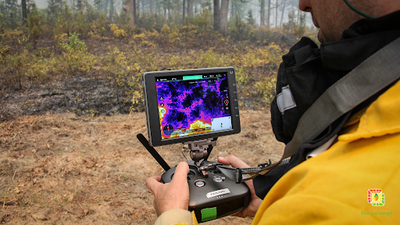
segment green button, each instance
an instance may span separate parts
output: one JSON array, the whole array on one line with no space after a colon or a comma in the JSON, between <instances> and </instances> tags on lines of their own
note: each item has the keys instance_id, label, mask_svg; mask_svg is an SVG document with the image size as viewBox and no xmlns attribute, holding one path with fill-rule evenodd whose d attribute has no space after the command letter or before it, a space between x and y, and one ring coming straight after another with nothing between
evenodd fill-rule
<instances>
[{"instance_id":1,"label":"green button","mask_svg":"<svg viewBox=\"0 0 400 225\"><path fill-rule=\"evenodd\" d=\"M201 210L201 214L202 218L201 217L202 222L216 219L217 217L217 208L215 207L213 208L205 208Z\"/></svg>"}]
</instances>

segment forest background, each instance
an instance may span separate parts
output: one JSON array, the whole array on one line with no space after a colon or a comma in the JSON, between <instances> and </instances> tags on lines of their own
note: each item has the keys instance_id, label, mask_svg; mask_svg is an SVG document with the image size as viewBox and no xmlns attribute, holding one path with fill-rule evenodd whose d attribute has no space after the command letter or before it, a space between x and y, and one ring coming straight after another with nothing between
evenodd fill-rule
<instances>
[{"instance_id":1,"label":"forest background","mask_svg":"<svg viewBox=\"0 0 400 225\"><path fill-rule=\"evenodd\" d=\"M31 90L41 85L52 87L55 81L70 80L75 77L100 80L113 86L114 91L107 101L114 101L125 108L120 112L126 112L129 104L129 111L143 111L143 99L141 83L141 73L150 71L231 66L236 68L237 78L241 91L242 106L253 108L267 107L275 93L274 86L276 73L281 57L304 33L314 39L316 30L308 28L306 15L298 10L296 0L262 0L258 1L242 0L147 0L129 0L116 3L119 0L96 0L91 4L85 0L78 0L70 2L59 0L48 0L47 8L39 9L33 1L1 0L0 5L0 97L10 95L9 91L24 90ZM71 98L75 98L76 107L68 108L62 103L59 112L71 111L83 115L111 114L98 109L98 105L88 104L78 107L78 103L84 101L76 92ZM40 107L40 102L25 99L25 108L36 109L16 112L19 114L37 114L47 110L46 106ZM257 12L258 18L254 16L253 10ZM57 89L50 95L56 95ZM7 116L2 112L1 117Z\"/></svg>"},{"instance_id":2,"label":"forest background","mask_svg":"<svg viewBox=\"0 0 400 225\"><path fill-rule=\"evenodd\" d=\"M164 172L134 137L139 132L147 135L141 77L144 72L152 71L232 66L236 69L242 129L240 134L219 138L217 146L209 159L214 160L217 156L236 155L252 166L280 158L283 146L275 140L270 124L269 104L274 96L277 71L283 55L303 36L308 36L315 41L317 30L312 28L311 17L299 11L296 0L77 0L70 1L56 0L41 1L23 0L0 0L0 223L27 224L153 224L156 218L152 203L152 194L145 186L145 179ZM158 147L159 152L171 166L183 160L176 145ZM252 220L233 217L226 217L207 224L250 224Z\"/></svg>"}]
</instances>

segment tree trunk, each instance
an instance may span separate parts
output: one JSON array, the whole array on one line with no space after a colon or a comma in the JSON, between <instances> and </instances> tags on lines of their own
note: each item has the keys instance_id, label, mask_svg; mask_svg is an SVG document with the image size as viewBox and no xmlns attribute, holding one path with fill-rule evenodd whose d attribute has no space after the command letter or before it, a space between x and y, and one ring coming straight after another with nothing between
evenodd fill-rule
<instances>
[{"instance_id":1,"label":"tree trunk","mask_svg":"<svg viewBox=\"0 0 400 225\"><path fill-rule=\"evenodd\" d=\"M230 0L221 0L220 17L220 30L222 35L225 36L227 35L228 16L229 1Z\"/></svg>"},{"instance_id":2,"label":"tree trunk","mask_svg":"<svg viewBox=\"0 0 400 225\"><path fill-rule=\"evenodd\" d=\"M301 13L300 8L298 8L297 17L297 24L300 24L300 19L301 15L300 17Z\"/></svg>"},{"instance_id":3,"label":"tree trunk","mask_svg":"<svg viewBox=\"0 0 400 225\"><path fill-rule=\"evenodd\" d=\"M183 1L183 6L182 10L183 18L183 22L182 22L184 26L185 22L185 18L186 4L185 5L186 1L184 0Z\"/></svg>"},{"instance_id":4,"label":"tree trunk","mask_svg":"<svg viewBox=\"0 0 400 225\"><path fill-rule=\"evenodd\" d=\"M168 2L167 10L168 16L167 15L169 21L171 18L171 6L170 2Z\"/></svg>"},{"instance_id":5,"label":"tree trunk","mask_svg":"<svg viewBox=\"0 0 400 225\"><path fill-rule=\"evenodd\" d=\"M137 6L137 14L140 18L140 0L137 0L137 4L136 2Z\"/></svg>"},{"instance_id":6,"label":"tree trunk","mask_svg":"<svg viewBox=\"0 0 400 225\"><path fill-rule=\"evenodd\" d=\"M188 15L189 17L193 15L193 0L188 0Z\"/></svg>"},{"instance_id":7,"label":"tree trunk","mask_svg":"<svg viewBox=\"0 0 400 225\"><path fill-rule=\"evenodd\" d=\"M282 15L281 13L280 27L282 27L284 15L284 13L286 5L286 0L282 0L284 1L283 4Z\"/></svg>"},{"instance_id":8,"label":"tree trunk","mask_svg":"<svg viewBox=\"0 0 400 225\"><path fill-rule=\"evenodd\" d=\"M263 26L264 25L265 17L264 19L265 13L265 0L261 0L260 3L260 26Z\"/></svg>"},{"instance_id":9,"label":"tree trunk","mask_svg":"<svg viewBox=\"0 0 400 225\"><path fill-rule=\"evenodd\" d=\"M27 23L27 11L26 0L21 0L22 12L23 20L23 24L26 25Z\"/></svg>"},{"instance_id":10,"label":"tree trunk","mask_svg":"<svg viewBox=\"0 0 400 225\"><path fill-rule=\"evenodd\" d=\"M105 0L104 2L103 11L106 15L107 13L109 2L109 0Z\"/></svg>"},{"instance_id":11,"label":"tree trunk","mask_svg":"<svg viewBox=\"0 0 400 225\"><path fill-rule=\"evenodd\" d=\"M267 27L270 27L270 23L271 9L271 0L268 0L268 5L267 20Z\"/></svg>"},{"instance_id":12,"label":"tree trunk","mask_svg":"<svg viewBox=\"0 0 400 225\"><path fill-rule=\"evenodd\" d=\"M275 27L278 27L278 22L277 24L278 18L278 0L276 0L276 5L275 12L276 10L275 15Z\"/></svg>"},{"instance_id":13,"label":"tree trunk","mask_svg":"<svg viewBox=\"0 0 400 225\"><path fill-rule=\"evenodd\" d=\"M114 1L112 0L110 0L110 18L111 24L113 22L113 18L114 8Z\"/></svg>"},{"instance_id":14,"label":"tree trunk","mask_svg":"<svg viewBox=\"0 0 400 225\"><path fill-rule=\"evenodd\" d=\"M132 0L133 4L133 14L135 23L136 25L137 17L137 11L136 13L137 9L136 0Z\"/></svg>"},{"instance_id":15,"label":"tree trunk","mask_svg":"<svg viewBox=\"0 0 400 225\"><path fill-rule=\"evenodd\" d=\"M170 4L169 0L164 0L164 13L165 17L167 20L170 19L170 12L171 14L170 8Z\"/></svg>"},{"instance_id":16,"label":"tree trunk","mask_svg":"<svg viewBox=\"0 0 400 225\"><path fill-rule=\"evenodd\" d=\"M214 0L214 31L219 31L220 29L220 22L221 24L220 17L220 0Z\"/></svg>"},{"instance_id":17,"label":"tree trunk","mask_svg":"<svg viewBox=\"0 0 400 225\"><path fill-rule=\"evenodd\" d=\"M150 8L149 12L150 10L150 15L154 14L153 13L153 0L150 0Z\"/></svg>"},{"instance_id":18,"label":"tree trunk","mask_svg":"<svg viewBox=\"0 0 400 225\"><path fill-rule=\"evenodd\" d=\"M164 0L164 16L167 20L167 0Z\"/></svg>"},{"instance_id":19,"label":"tree trunk","mask_svg":"<svg viewBox=\"0 0 400 225\"><path fill-rule=\"evenodd\" d=\"M72 12L75 13L75 0L72 0Z\"/></svg>"},{"instance_id":20,"label":"tree trunk","mask_svg":"<svg viewBox=\"0 0 400 225\"><path fill-rule=\"evenodd\" d=\"M232 2L231 7L231 18L233 18L235 14L233 13L235 12L234 8L234 4ZM229 5L229 4L228 3L228 5ZM221 7L222 7L222 6L221 5ZM229 8L229 7L228 6L228 8Z\"/></svg>"},{"instance_id":21,"label":"tree trunk","mask_svg":"<svg viewBox=\"0 0 400 225\"><path fill-rule=\"evenodd\" d=\"M135 9L134 4L135 4L134 1L136 0L127 0L126 5L123 6L123 8L127 13L128 14L130 19L129 20L129 25L132 27L134 27L135 23L135 14L134 7Z\"/></svg>"}]
</instances>

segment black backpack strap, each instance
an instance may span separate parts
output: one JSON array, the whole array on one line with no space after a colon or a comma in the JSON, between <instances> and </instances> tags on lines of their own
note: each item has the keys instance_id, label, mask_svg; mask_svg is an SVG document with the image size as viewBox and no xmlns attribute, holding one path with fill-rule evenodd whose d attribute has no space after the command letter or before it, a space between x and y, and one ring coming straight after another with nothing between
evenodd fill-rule
<instances>
[{"instance_id":1,"label":"black backpack strap","mask_svg":"<svg viewBox=\"0 0 400 225\"><path fill-rule=\"evenodd\" d=\"M303 115L300 119L293 138L286 146L282 159L290 157L297 153L300 145L306 142L312 141L332 123L340 117L371 97L400 78L400 37L371 56L348 74L327 89Z\"/></svg>"},{"instance_id":2,"label":"black backpack strap","mask_svg":"<svg viewBox=\"0 0 400 225\"><path fill-rule=\"evenodd\" d=\"M259 175L265 175L270 173L275 167L279 173L279 176L271 174L276 177L275 182L286 172L290 169L288 166L287 160L298 153L301 145L305 143L311 143L329 127L335 122L340 122L342 127L343 121L347 119L351 110L355 108L392 84L396 81L400 79L400 37L372 55L345 76L329 87L301 117L294 135L291 141L286 145L284 153L280 161L261 169L255 174L247 175L243 173L242 180L253 179ZM274 182L272 182L271 187L273 186Z\"/></svg>"}]
</instances>

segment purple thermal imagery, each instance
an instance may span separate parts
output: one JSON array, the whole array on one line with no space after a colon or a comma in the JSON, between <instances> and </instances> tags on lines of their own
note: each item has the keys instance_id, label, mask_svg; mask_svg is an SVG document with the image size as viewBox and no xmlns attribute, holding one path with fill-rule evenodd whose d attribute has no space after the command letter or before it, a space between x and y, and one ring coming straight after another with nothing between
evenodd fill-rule
<instances>
[{"instance_id":1,"label":"purple thermal imagery","mask_svg":"<svg viewBox=\"0 0 400 225\"><path fill-rule=\"evenodd\" d=\"M226 76L218 79L180 80L165 82L156 82L158 102L159 114L162 137L164 139L210 132L212 131L212 119L230 116L229 111L224 107L228 97L228 84Z\"/></svg>"}]
</instances>

